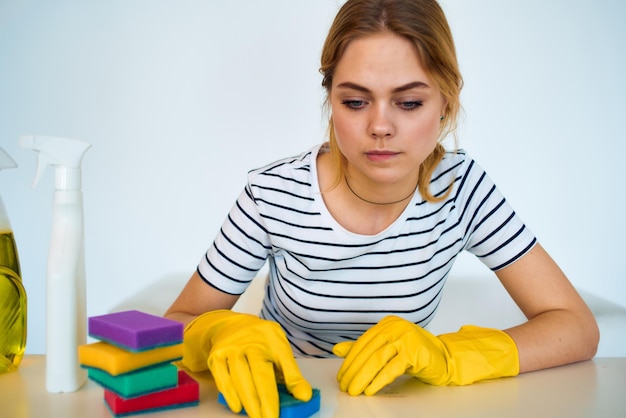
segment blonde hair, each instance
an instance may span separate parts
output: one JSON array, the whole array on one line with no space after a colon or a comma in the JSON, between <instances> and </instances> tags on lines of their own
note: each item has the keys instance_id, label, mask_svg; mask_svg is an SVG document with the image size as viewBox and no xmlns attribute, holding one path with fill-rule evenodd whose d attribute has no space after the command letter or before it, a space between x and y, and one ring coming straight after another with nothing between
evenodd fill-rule
<instances>
[{"instance_id":1,"label":"blonde hair","mask_svg":"<svg viewBox=\"0 0 626 418\"><path fill-rule=\"evenodd\" d=\"M460 112L460 93L463 82L458 66L453 38L443 10L435 0L348 0L340 9L329 31L322 50L320 72L323 76L322 85L329 96L336 67L350 42L361 37L382 32L389 32L404 37L414 44L419 58L426 72L439 89L447 104L443 116L439 141L435 149L419 167L418 191L427 201L440 201L446 197L448 193L436 198L430 191L430 180L435 169L445 154L445 150L441 142L447 135L452 134L456 138L457 119ZM341 181L346 169L346 162L338 147L334 132L332 116L329 121L328 131L331 155L337 170L336 186Z\"/></svg>"}]
</instances>

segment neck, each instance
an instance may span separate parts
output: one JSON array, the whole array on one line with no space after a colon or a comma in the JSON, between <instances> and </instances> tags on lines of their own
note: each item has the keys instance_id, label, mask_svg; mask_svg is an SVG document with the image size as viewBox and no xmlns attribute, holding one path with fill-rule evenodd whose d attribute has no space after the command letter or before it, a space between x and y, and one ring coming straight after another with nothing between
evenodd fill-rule
<instances>
[{"instance_id":1,"label":"neck","mask_svg":"<svg viewBox=\"0 0 626 418\"><path fill-rule=\"evenodd\" d=\"M360 195L353 189L348 180L347 176L344 175L344 180L347 187L353 195L362 201L374 205L391 205L403 202L411 198L414 194L418 186L416 182L416 184L409 194L399 199L390 201L383 201L385 202L369 200L365 198Z\"/></svg>"}]
</instances>

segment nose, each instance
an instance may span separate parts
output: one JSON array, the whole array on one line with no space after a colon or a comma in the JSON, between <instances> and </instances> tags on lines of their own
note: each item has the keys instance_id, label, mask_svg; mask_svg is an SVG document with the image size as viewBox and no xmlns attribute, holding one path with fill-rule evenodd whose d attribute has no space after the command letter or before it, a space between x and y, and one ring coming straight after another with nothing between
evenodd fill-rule
<instances>
[{"instance_id":1,"label":"nose","mask_svg":"<svg viewBox=\"0 0 626 418\"><path fill-rule=\"evenodd\" d=\"M377 105L379 106L373 106L371 112L371 117L369 125L369 133L372 138L376 139L391 138L395 133L395 127L390 113L390 109L382 104Z\"/></svg>"}]
</instances>

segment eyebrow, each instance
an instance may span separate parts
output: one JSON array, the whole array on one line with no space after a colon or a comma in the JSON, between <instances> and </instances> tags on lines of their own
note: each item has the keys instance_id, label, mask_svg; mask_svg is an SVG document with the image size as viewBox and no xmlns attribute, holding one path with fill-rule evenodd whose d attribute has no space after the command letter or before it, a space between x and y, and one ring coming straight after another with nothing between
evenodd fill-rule
<instances>
[{"instance_id":1,"label":"eyebrow","mask_svg":"<svg viewBox=\"0 0 626 418\"><path fill-rule=\"evenodd\" d=\"M395 93L403 92L415 88L429 88L428 84L420 81L414 81L398 87L394 88L392 92ZM343 88L352 89L366 93L372 93L368 88L352 82L345 82L338 85L337 84L337 88Z\"/></svg>"}]
</instances>

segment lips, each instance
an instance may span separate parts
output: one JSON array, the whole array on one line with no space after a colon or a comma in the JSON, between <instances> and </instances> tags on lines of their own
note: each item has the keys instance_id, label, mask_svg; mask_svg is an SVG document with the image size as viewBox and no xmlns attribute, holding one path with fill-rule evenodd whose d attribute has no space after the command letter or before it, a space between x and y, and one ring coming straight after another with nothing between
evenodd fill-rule
<instances>
[{"instance_id":1,"label":"lips","mask_svg":"<svg viewBox=\"0 0 626 418\"><path fill-rule=\"evenodd\" d=\"M365 153L366 157L369 159L373 161L386 161L400 154L401 153L393 151L387 150L373 150Z\"/></svg>"}]
</instances>

